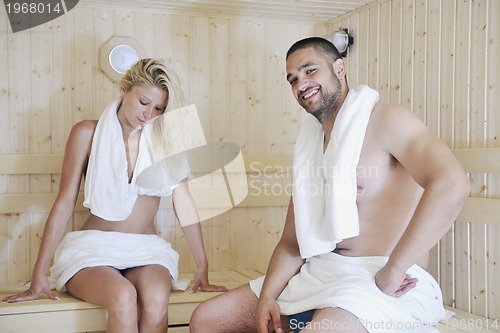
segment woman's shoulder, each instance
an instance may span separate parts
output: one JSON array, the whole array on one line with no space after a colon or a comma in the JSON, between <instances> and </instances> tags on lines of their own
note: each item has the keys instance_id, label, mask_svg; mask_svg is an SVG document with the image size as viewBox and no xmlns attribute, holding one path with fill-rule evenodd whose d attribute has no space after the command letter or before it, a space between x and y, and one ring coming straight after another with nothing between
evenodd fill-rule
<instances>
[{"instance_id":1,"label":"woman's shoulder","mask_svg":"<svg viewBox=\"0 0 500 333\"><path fill-rule=\"evenodd\" d=\"M82 120L73 125L71 132L70 137L78 137L82 139L85 138L92 138L96 128L97 124L97 120Z\"/></svg>"},{"instance_id":2,"label":"woman's shoulder","mask_svg":"<svg viewBox=\"0 0 500 333\"><path fill-rule=\"evenodd\" d=\"M69 135L68 140L68 146L75 147L88 147L87 150L89 150L96 127L97 123L97 120L83 120L74 124Z\"/></svg>"}]
</instances>

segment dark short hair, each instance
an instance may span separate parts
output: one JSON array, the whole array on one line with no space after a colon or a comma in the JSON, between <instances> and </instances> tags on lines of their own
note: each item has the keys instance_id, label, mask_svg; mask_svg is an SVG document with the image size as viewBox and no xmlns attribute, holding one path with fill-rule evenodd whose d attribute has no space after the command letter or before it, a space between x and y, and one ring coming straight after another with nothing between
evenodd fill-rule
<instances>
[{"instance_id":1,"label":"dark short hair","mask_svg":"<svg viewBox=\"0 0 500 333\"><path fill-rule=\"evenodd\" d=\"M293 53L298 50L311 47L312 48L327 61L333 63L337 59L342 57L340 53L335 46L331 42L324 38L320 37L309 37L298 41L293 44L288 50L286 55L286 59Z\"/></svg>"}]
</instances>

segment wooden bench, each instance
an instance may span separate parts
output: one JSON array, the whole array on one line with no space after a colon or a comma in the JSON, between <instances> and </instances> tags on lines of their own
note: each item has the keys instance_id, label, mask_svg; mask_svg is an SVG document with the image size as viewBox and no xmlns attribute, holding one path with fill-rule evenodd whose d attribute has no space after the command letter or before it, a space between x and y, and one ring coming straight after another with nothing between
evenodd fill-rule
<instances>
[{"instance_id":1,"label":"wooden bench","mask_svg":"<svg viewBox=\"0 0 500 333\"><path fill-rule=\"evenodd\" d=\"M106 314L104 309L76 299L66 294L60 294L61 301L52 301L47 299L13 304L0 303L0 332L88 332L105 330ZM50 174L57 173L63 156L39 155L35 156L5 155L0 157L0 174ZM169 313L169 332L188 332L188 324L192 311L200 302L216 295L216 293L198 293L193 295L186 292L175 292L171 295ZM470 332L500 332L500 323L495 319L489 319L458 309L446 307L455 313L455 317L440 323L437 328L441 332L457 333ZM46 212L55 198L55 193L30 193L26 194L0 194L0 214L10 214L14 212ZM500 173L500 149L466 149L454 151L467 172ZM476 198L469 198L459 218L463 220L483 224L500 224L500 199ZM291 161L290 155L256 155L245 157L248 172L260 173L265 167L265 172L272 173L274 169L280 172L287 169ZM257 271L238 271L210 272L210 282L224 285L232 289L260 275ZM246 207L262 207L287 206L289 197L288 193L250 196L242 203ZM21 284L2 284L0 288L0 297L24 289Z\"/></svg>"},{"instance_id":2,"label":"wooden bench","mask_svg":"<svg viewBox=\"0 0 500 333\"><path fill-rule=\"evenodd\" d=\"M79 300L66 293L56 292L60 299L59 301L54 301L45 297L34 301L15 303L0 302L0 332L5 333L26 333L30 332L45 333L57 333L106 331L106 310L101 307ZM191 315L196 306L201 302L221 293L211 293L199 292L191 295L189 291L175 291L171 294L169 306L169 332L178 333L189 332L188 326ZM253 271L228 271L224 272L210 272L209 276L211 283L223 285L230 289L236 288L261 275L260 273ZM0 298L25 289L22 284L5 284L0 286ZM192 276L181 274L181 278L192 278Z\"/></svg>"}]
</instances>

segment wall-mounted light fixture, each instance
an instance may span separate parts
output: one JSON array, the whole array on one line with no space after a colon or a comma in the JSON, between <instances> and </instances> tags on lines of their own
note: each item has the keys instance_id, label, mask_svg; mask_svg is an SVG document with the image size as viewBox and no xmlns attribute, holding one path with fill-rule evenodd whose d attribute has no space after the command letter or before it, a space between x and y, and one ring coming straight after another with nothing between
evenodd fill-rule
<instances>
[{"instance_id":1,"label":"wall-mounted light fixture","mask_svg":"<svg viewBox=\"0 0 500 333\"><path fill-rule=\"evenodd\" d=\"M341 29L337 31L336 31L325 37L327 39L334 44L334 45L338 50L343 58L347 55L347 50L349 46L353 44L354 38L348 34L348 29Z\"/></svg>"}]
</instances>

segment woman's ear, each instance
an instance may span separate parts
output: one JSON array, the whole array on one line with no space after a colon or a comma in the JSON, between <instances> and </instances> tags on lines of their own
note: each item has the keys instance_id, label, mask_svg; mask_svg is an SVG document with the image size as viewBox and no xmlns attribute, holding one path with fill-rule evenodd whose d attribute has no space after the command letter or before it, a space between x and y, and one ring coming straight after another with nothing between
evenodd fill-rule
<instances>
[{"instance_id":1,"label":"woman's ear","mask_svg":"<svg viewBox=\"0 0 500 333\"><path fill-rule=\"evenodd\" d=\"M121 87L119 88L120 96L123 98L126 92L124 87Z\"/></svg>"},{"instance_id":2,"label":"woman's ear","mask_svg":"<svg viewBox=\"0 0 500 333\"><path fill-rule=\"evenodd\" d=\"M341 58L339 58L335 60L333 64L334 73L335 73L338 79L342 79L345 78L346 74L346 65L343 59Z\"/></svg>"}]
</instances>

